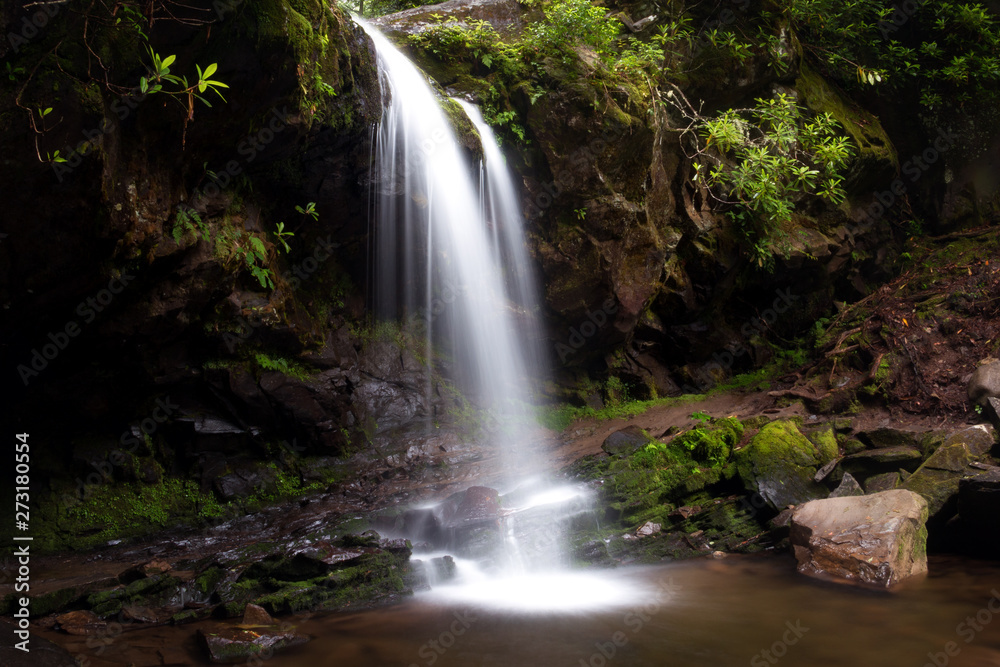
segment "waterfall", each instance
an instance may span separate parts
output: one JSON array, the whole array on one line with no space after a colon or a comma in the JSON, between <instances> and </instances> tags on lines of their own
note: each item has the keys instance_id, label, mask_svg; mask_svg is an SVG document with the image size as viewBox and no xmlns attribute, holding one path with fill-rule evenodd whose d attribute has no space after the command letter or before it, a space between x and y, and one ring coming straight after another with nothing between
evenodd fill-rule
<instances>
[{"instance_id":1,"label":"waterfall","mask_svg":"<svg viewBox=\"0 0 1000 667\"><path fill-rule=\"evenodd\" d=\"M535 317L537 313L537 288L529 260L517 191L493 133L477 109L465 101L438 99L422 73L377 31L359 20L375 44L385 109L374 135L372 242L375 267L371 297L377 317L421 325L428 366L435 364L470 402L491 415L494 427L487 430L490 443L499 449L507 490L495 518L445 526L452 531L493 531L498 541L437 544L437 549L454 549L456 582L434 586L431 594L455 601L527 609L575 609L606 602L620 594L588 575L567 571L564 550L567 527L589 510L589 495L580 486L552 486L539 473L544 469L533 440L532 375L545 367ZM451 104L466 114L482 147L481 160L458 140L441 105ZM412 511L422 513L413 525L434 524L449 501ZM484 557L480 545L487 544L492 551ZM478 552L473 556L462 550L470 545Z\"/></svg>"},{"instance_id":2,"label":"waterfall","mask_svg":"<svg viewBox=\"0 0 1000 667\"><path fill-rule=\"evenodd\" d=\"M448 377L460 394L485 417L490 443L499 448L505 471L538 469L527 433L532 420L530 372L542 366L531 318L537 309L536 287L529 264L517 194L493 134L473 106L461 102L481 136L484 160L478 179L468 151L460 145L441 105L456 102L438 99L422 73L380 33L359 20L375 44L385 109L375 137L372 243L374 259L372 299L375 314L381 320L406 322L421 332L429 367L435 359L444 359Z\"/></svg>"}]
</instances>

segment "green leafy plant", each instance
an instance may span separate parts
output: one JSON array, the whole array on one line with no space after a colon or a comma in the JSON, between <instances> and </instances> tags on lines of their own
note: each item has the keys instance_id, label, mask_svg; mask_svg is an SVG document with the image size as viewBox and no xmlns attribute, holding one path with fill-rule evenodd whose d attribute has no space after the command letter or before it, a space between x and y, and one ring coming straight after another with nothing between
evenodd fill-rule
<instances>
[{"instance_id":1,"label":"green leafy plant","mask_svg":"<svg viewBox=\"0 0 1000 667\"><path fill-rule=\"evenodd\" d=\"M308 379L310 375L307 369L299 363L284 357L272 355L265 352L256 352L253 356L253 360L259 369L269 371L276 371L295 378L302 379Z\"/></svg>"},{"instance_id":2,"label":"green leafy plant","mask_svg":"<svg viewBox=\"0 0 1000 667\"><path fill-rule=\"evenodd\" d=\"M877 86L895 94L908 94L909 90L919 91L917 99L927 110L939 108L944 100L959 105L969 103L995 105L1000 95L1000 26L996 15L979 3L936 2L893 5L872 0L796 0L788 4L788 16L806 51L844 85Z\"/></svg>"},{"instance_id":3,"label":"green leafy plant","mask_svg":"<svg viewBox=\"0 0 1000 667\"><path fill-rule=\"evenodd\" d=\"M147 20L144 14L135 7L126 3L121 3L117 5L118 12L114 24L117 28L125 26L135 31L143 40L148 41L148 37L144 31L143 27Z\"/></svg>"},{"instance_id":4,"label":"green leafy plant","mask_svg":"<svg viewBox=\"0 0 1000 667\"><path fill-rule=\"evenodd\" d=\"M274 275L269 267L273 246L256 234L250 233L242 230L224 226L217 234L215 239L216 251L227 268L234 268L234 265L245 269L255 278L262 288L269 289L274 289Z\"/></svg>"},{"instance_id":5,"label":"green leafy plant","mask_svg":"<svg viewBox=\"0 0 1000 667\"><path fill-rule=\"evenodd\" d=\"M628 73L643 71L655 76L658 70L662 66L665 56L663 48L649 43L640 41L630 37L626 46L621 52L614 66L615 71L622 73Z\"/></svg>"},{"instance_id":6,"label":"green leafy plant","mask_svg":"<svg viewBox=\"0 0 1000 667\"><path fill-rule=\"evenodd\" d=\"M319 219L319 215L315 208L315 202L310 202L304 207L296 205L295 208L296 211L303 215L307 215L313 218L314 221Z\"/></svg>"},{"instance_id":7,"label":"green leafy plant","mask_svg":"<svg viewBox=\"0 0 1000 667\"><path fill-rule=\"evenodd\" d=\"M770 99L758 98L752 109L730 109L713 118L701 117L677 89L668 99L693 122L685 133L693 148L694 180L704 184L715 197L717 205L727 212L732 223L758 266L768 269L773 268L773 255L783 234L782 226L790 220L797 204L812 196L837 204L845 198L843 171L854 152L849 139L841 133L839 125L829 113L811 116L789 96L781 93Z\"/></svg>"},{"instance_id":8,"label":"green leafy plant","mask_svg":"<svg viewBox=\"0 0 1000 667\"><path fill-rule=\"evenodd\" d=\"M207 241L210 239L210 231L207 224L203 222L199 214L193 209L182 205L177 208L171 232L171 236L174 241L179 244L185 235L191 232L195 232L202 240Z\"/></svg>"},{"instance_id":9,"label":"green leafy plant","mask_svg":"<svg viewBox=\"0 0 1000 667\"><path fill-rule=\"evenodd\" d=\"M195 65L197 76L194 84L189 84L186 76L178 76L171 73L170 66L177 60L174 54L162 58L147 44L147 49L151 59L151 65L147 65L148 75L140 77L139 89L144 94L150 95L160 93L166 94L176 99L186 111L182 144L185 140L187 124L194 119L194 104L196 99L211 108L212 104L203 94L209 89L225 102L221 89L229 87L224 82L210 78L217 70L217 63L208 64L203 71L199 65Z\"/></svg>"},{"instance_id":10,"label":"green leafy plant","mask_svg":"<svg viewBox=\"0 0 1000 667\"><path fill-rule=\"evenodd\" d=\"M20 66L13 66L9 61L5 63L6 65L6 70L8 77L9 81L16 82L25 72L25 68Z\"/></svg>"},{"instance_id":11,"label":"green leafy plant","mask_svg":"<svg viewBox=\"0 0 1000 667\"><path fill-rule=\"evenodd\" d=\"M269 289L274 289L273 274L266 265L268 252L265 245L259 236L248 235L248 245L239 245L235 247L236 254L243 260L246 267L262 287Z\"/></svg>"},{"instance_id":12,"label":"green leafy plant","mask_svg":"<svg viewBox=\"0 0 1000 667\"><path fill-rule=\"evenodd\" d=\"M545 20L531 24L528 30L528 43L539 50L560 56L567 61L574 57L572 51L574 46L587 46L600 56L611 57L611 46L621 27L621 22L616 18L607 16L604 8L592 4L587 0L555 0L543 8Z\"/></svg>"},{"instance_id":13,"label":"green leafy plant","mask_svg":"<svg viewBox=\"0 0 1000 667\"><path fill-rule=\"evenodd\" d=\"M294 233L284 229L284 222L277 222L275 235L287 253L288 252L292 251L286 240L288 238L294 236Z\"/></svg>"}]
</instances>

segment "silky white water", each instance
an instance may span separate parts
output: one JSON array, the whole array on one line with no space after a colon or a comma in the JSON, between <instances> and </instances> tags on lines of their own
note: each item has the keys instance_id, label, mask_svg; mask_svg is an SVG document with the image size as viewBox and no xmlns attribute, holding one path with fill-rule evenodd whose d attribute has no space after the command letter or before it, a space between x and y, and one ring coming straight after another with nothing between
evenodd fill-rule
<instances>
[{"instance_id":1,"label":"silky white water","mask_svg":"<svg viewBox=\"0 0 1000 667\"><path fill-rule=\"evenodd\" d=\"M374 254L373 307L381 320L401 320L422 330L427 360L445 360L438 366L460 395L473 407L481 410L490 442L502 451L505 468L536 469L526 433L532 417L530 369L539 367L538 354L529 354L537 336L525 314L536 310L536 288L528 266L517 196L491 132L483 137L486 187L481 189L476 168L459 144L438 100L422 73L377 31L359 20L376 45L385 110L375 136L373 243ZM475 116L482 131L489 131L479 114Z\"/></svg>"},{"instance_id":2,"label":"silky white water","mask_svg":"<svg viewBox=\"0 0 1000 667\"><path fill-rule=\"evenodd\" d=\"M509 606L512 595L523 604L543 608L588 596L598 605L612 597L597 577L559 572L564 563L561 550L565 525L579 508L579 490L572 487L554 488L544 480L530 435L532 374L545 366L538 345L536 285L526 247L518 193L492 131L471 103L438 99L422 73L371 26L359 21L375 43L385 108L376 131L373 166L373 305L378 318L421 328L427 357L468 402L488 415L486 436L489 443L500 450L504 472L518 471L504 480L504 506L496 525L503 535L503 546L478 570L465 564L455 584L434 587L437 595L480 598ZM482 161L459 143L441 105L457 102L472 121L482 145ZM428 388L436 381L428 372Z\"/></svg>"}]
</instances>

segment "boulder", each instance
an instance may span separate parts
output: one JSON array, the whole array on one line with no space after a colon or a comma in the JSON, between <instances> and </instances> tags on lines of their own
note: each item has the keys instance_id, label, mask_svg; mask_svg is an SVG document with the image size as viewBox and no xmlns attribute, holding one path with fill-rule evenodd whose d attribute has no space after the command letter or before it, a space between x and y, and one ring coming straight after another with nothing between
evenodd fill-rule
<instances>
[{"instance_id":1,"label":"boulder","mask_svg":"<svg viewBox=\"0 0 1000 667\"><path fill-rule=\"evenodd\" d=\"M995 428L1000 428L1000 399L991 396L986 398L984 412L986 417Z\"/></svg>"},{"instance_id":2,"label":"boulder","mask_svg":"<svg viewBox=\"0 0 1000 667\"><path fill-rule=\"evenodd\" d=\"M1000 468L993 468L959 481L958 506L961 530L965 541L975 555L993 557L1000 554Z\"/></svg>"},{"instance_id":3,"label":"boulder","mask_svg":"<svg viewBox=\"0 0 1000 667\"><path fill-rule=\"evenodd\" d=\"M883 448L868 450L846 456L844 460L845 466L850 462L857 462L861 464L889 464L895 466L921 460L922 456L921 451L915 447L909 446L893 446Z\"/></svg>"},{"instance_id":4,"label":"boulder","mask_svg":"<svg viewBox=\"0 0 1000 667\"><path fill-rule=\"evenodd\" d=\"M917 433L910 431L886 427L879 428L858 432L858 438L872 447L876 449L881 449L903 447L916 447L919 443L919 438Z\"/></svg>"},{"instance_id":5,"label":"boulder","mask_svg":"<svg viewBox=\"0 0 1000 667\"><path fill-rule=\"evenodd\" d=\"M967 386L967 393L971 402L986 407L988 397L1000 398L1000 361L994 360L993 361L980 365L973 373Z\"/></svg>"},{"instance_id":6,"label":"boulder","mask_svg":"<svg viewBox=\"0 0 1000 667\"><path fill-rule=\"evenodd\" d=\"M822 452L789 421L775 421L764 426L748 445L736 451L735 458L738 471L748 490L758 493L773 509L780 510L789 505L794 505L827 496L827 488L813 480L818 469L833 458L830 452Z\"/></svg>"},{"instance_id":7,"label":"boulder","mask_svg":"<svg viewBox=\"0 0 1000 667\"><path fill-rule=\"evenodd\" d=\"M807 575L850 583L859 583L888 588L903 580L927 572L926 551L928 504L920 495L906 490L892 490L871 495L823 499L809 502L796 510L792 518L790 538L798 564L798 571Z\"/></svg>"},{"instance_id":8,"label":"boulder","mask_svg":"<svg viewBox=\"0 0 1000 667\"><path fill-rule=\"evenodd\" d=\"M944 442L944 446L958 442L964 443L973 455L978 456L988 453L992 449L995 444L995 438L994 431L990 426L983 424L978 424L955 432L949 435Z\"/></svg>"},{"instance_id":9,"label":"boulder","mask_svg":"<svg viewBox=\"0 0 1000 667\"><path fill-rule=\"evenodd\" d=\"M977 457L985 453L992 447L993 441L990 431L983 424L958 431L948 436L943 444L902 484L902 488L918 493L927 499L931 522L936 524L944 522L957 511L957 495L961 477L976 475L981 471L970 464L976 462Z\"/></svg>"},{"instance_id":10,"label":"boulder","mask_svg":"<svg viewBox=\"0 0 1000 667\"><path fill-rule=\"evenodd\" d=\"M900 481L900 476L898 472L889 472L875 475L874 475L865 480L864 487L867 493L870 494L896 489Z\"/></svg>"},{"instance_id":11,"label":"boulder","mask_svg":"<svg viewBox=\"0 0 1000 667\"><path fill-rule=\"evenodd\" d=\"M7 667L76 667L80 664L68 651L33 632L30 638L29 652L22 651L15 645L23 640L14 632L18 629L14 619L0 618L0 665Z\"/></svg>"},{"instance_id":12,"label":"boulder","mask_svg":"<svg viewBox=\"0 0 1000 667\"><path fill-rule=\"evenodd\" d=\"M498 491L489 487L475 486L467 489L453 516L449 517L451 523L480 522L480 521L496 519L499 512Z\"/></svg>"},{"instance_id":13,"label":"boulder","mask_svg":"<svg viewBox=\"0 0 1000 667\"><path fill-rule=\"evenodd\" d=\"M626 456L635 452L641 449L652 440L647 432L635 425L631 425L614 432L606 438L601 447L603 451L612 456Z\"/></svg>"}]
</instances>

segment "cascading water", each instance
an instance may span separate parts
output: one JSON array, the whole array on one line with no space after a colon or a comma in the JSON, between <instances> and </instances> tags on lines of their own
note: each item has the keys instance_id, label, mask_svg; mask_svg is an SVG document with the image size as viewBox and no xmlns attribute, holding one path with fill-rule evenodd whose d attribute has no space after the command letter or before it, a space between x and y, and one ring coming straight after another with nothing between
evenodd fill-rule
<instances>
[{"instance_id":1,"label":"cascading water","mask_svg":"<svg viewBox=\"0 0 1000 667\"><path fill-rule=\"evenodd\" d=\"M508 293L523 310L527 316L518 318L518 325L520 349L530 368L538 370L547 367L547 362L537 342L542 338L533 316L537 298L537 285L528 252L523 225L523 217L515 186L494 132L485 121L478 108L463 100L456 99L480 134L484 157L483 171L485 178L481 196L485 204L484 209L485 220L493 235L492 243L498 263L504 267Z\"/></svg>"},{"instance_id":2,"label":"cascading water","mask_svg":"<svg viewBox=\"0 0 1000 667\"><path fill-rule=\"evenodd\" d=\"M509 493L503 496L498 543L482 568L458 558L465 585L435 587L435 593L466 600L492 600L501 605L526 601L581 605L579 594L586 593L597 603L609 594L596 580L584 587L580 574L560 573L563 529L574 512L580 512L580 489L549 486L537 480L542 463L531 447L531 372L543 367L533 315L537 309L536 288L528 258L517 193L494 135L476 108L466 102L438 99L421 73L375 29L359 20L376 46L385 110L375 133L373 216L373 304L377 317L424 325L428 360L452 358L445 365L449 379L474 404L492 416L491 443L500 450ZM441 106L458 102L480 135L483 153L478 180L470 159L457 140Z\"/></svg>"},{"instance_id":3,"label":"cascading water","mask_svg":"<svg viewBox=\"0 0 1000 667\"><path fill-rule=\"evenodd\" d=\"M519 232L501 231L503 249L498 250L483 214L485 209L469 165L438 101L422 74L378 32L365 25L376 46L384 98L388 101L376 134L375 161L377 192L374 203L374 310L381 319L400 319L426 327L427 359L436 358L433 347L445 348L452 359L448 377L472 404L484 409L493 422L492 439L518 468L531 467L530 450L524 447L525 427L531 417L529 371L522 349L526 348L515 325L515 304L499 262L510 258L527 259L509 250ZM490 207L502 212L503 220L493 220L500 228L519 221L507 212L517 209L513 190L486 198ZM534 301L533 288L523 264L509 273L518 298Z\"/></svg>"}]
</instances>

